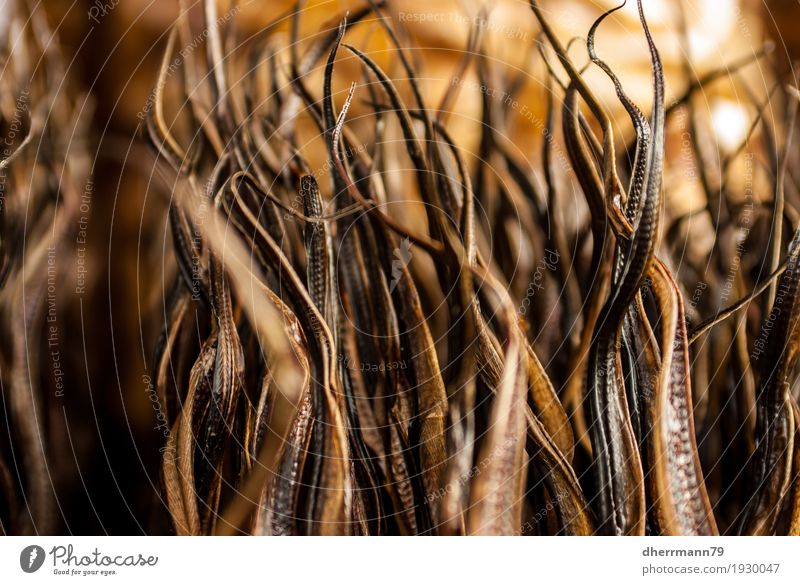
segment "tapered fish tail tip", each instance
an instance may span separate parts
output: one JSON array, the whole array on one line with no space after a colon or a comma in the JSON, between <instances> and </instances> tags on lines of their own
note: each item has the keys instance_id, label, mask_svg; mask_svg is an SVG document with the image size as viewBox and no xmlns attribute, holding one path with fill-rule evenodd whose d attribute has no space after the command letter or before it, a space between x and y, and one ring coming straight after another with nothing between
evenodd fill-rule
<instances>
[{"instance_id":1,"label":"tapered fish tail tip","mask_svg":"<svg viewBox=\"0 0 800 585\"><path fill-rule=\"evenodd\" d=\"M627 0L623 0L622 3L609 9L599 16L593 23L587 36L587 46L591 46L590 52L593 52L594 40L598 28L606 18L625 7L627 4Z\"/></svg>"},{"instance_id":2,"label":"tapered fish tail tip","mask_svg":"<svg viewBox=\"0 0 800 585\"><path fill-rule=\"evenodd\" d=\"M652 34L644 12L642 0L637 0L637 5L641 23L643 27L645 33L647 37L650 42L651 47L651 51L654 52L655 56L658 57L659 53L657 48L654 43L652 38Z\"/></svg>"}]
</instances>

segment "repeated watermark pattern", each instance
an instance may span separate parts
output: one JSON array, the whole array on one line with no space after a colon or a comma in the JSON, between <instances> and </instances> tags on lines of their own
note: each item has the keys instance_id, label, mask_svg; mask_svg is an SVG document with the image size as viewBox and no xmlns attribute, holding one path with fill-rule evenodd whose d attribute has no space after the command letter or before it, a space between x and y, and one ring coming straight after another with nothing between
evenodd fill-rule
<instances>
[{"instance_id":1,"label":"repeated watermark pattern","mask_svg":"<svg viewBox=\"0 0 800 585\"><path fill-rule=\"evenodd\" d=\"M526 290L526 294L521 303L518 311L520 315L525 315L529 308L532 300L536 293L544 288L544 280L546 272L552 272L557 270L560 256L557 250L546 249L544 255L537 264L531 281Z\"/></svg>"},{"instance_id":2,"label":"repeated watermark pattern","mask_svg":"<svg viewBox=\"0 0 800 585\"><path fill-rule=\"evenodd\" d=\"M409 264L412 258L410 239L406 237L401 242L400 247L393 250L394 259L392 263L391 273L390 292L393 292L402 277L402 272Z\"/></svg>"},{"instance_id":3,"label":"repeated watermark pattern","mask_svg":"<svg viewBox=\"0 0 800 585\"><path fill-rule=\"evenodd\" d=\"M213 27L208 26L192 38L190 42L180 50L178 54L167 67L166 72L166 78L172 77L181 67L184 62L193 55L196 50L206 41ZM241 11L242 7L240 4L235 4L230 9L218 17L215 24L218 27L230 21L237 14ZM148 94L143 110L137 113L137 117L140 121L144 121L147 115L153 108L155 97L155 89Z\"/></svg>"},{"instance_id":4,"label":"repeated watermark pattern","mask_svg":"<svg viewBox=\"0 0 800 585\"><path fill-rule=\"evenodd\" d=\"M403 370L407 368L406 360L385 361L376 363L362 362L357 363L349 356L339 354L338 359L344 368L352 371L373 372L386 372L396 370Z\"/></svg>"},{"instance_id":5,"label":"repeated watermark pattern","mask_svg":"<svg viewBox=\"0 0 800 585\"><path fill-rule=\"evenodd\" d=\"M454 76L451 81L451 85L461 87L471 91L476 91L491 98L500 100L504 106L515 112L524 120L533 126L540 134L555 155L555 159L562 171L567 172L571 171L572 167L567 154L556 139L546 122L539 116L526 104L521 102L506 90L491 86L473 79L464 79L458 76Z\"/></svg>"},{"instance_id":6,"label":"repeated watermark pattern","mask_svg":"<svg viewBox=\"0 0 800 585\"><path fill-rule=\"evenodd\" d=\"M111 12L119 5L120 0L95 0L89 9L87 14L89 20L93 21L96 24L100 24L101 20L107 16Z\"/></svg>"},{"instance_id":7,"label":"repeated watermark pattern","mask_svg":"<svg viewBox=\"0 0 800 585\"><path fill-rule=\"evenodd\" d=\"M481 474L493 461L516 443L518 439L510 437L496 446L494 450L471 468L456 479L449 482L434 492L427 494L423 501L427 505L451 493L457 488L465 486L474 478Z\"/></svg>"},{"instance_id":8,"label":"repeated watermark pattern","mask_svg":"<svg viewBox=\"0 0 800 585\"><path fill-rule=\"evenodd\" d=\"M91 211L92 193L95 186L91 177L87 182L79 203L79 215L77 223L78 227L76 239L76 281L75 294L82 295L85 293L86 285L86 280L88 271L86 264L87 256L88 228Z\"/></svg>"},{"instance_id":9,"label":"repeated watermark pattern","mask_svg":"<svg viewBox=\"0 0 800 585\"><path fill-rule=\"evenodd\" d=\"M427 23L465 25L492 33L498 33L511 40L525 41L529 39L529 34L526 29L492 21L488 16L482 15L470 16L452 12L401 12L397 13L399 22L408 23L417 23L422 24Z\"/></svg>"}]
</instances>

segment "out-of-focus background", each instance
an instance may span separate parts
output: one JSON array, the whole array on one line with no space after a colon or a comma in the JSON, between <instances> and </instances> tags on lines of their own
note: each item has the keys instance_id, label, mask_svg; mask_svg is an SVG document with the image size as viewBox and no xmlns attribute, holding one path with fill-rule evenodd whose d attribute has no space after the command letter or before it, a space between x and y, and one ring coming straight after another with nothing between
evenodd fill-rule
<instances>
[{"instance_id":1,"label":"out-of-focus background","mask_svg":"<svg viewBox=\"0 0 800 585\"><path fill-rule=\"evenodd\" d=\"M88 290L80 301L66 298L62 304L69 343L85 342L86 363L64 363L73 394L66 408L68 417L91 420L61 453L70 463L56 480L60 498L69 498L63 529L75 533L136 533L147 530L167 530L166 516L154 493L139 488L158 481L160 436L148 394L151 353L165 316L149 308L163 306L161 245L167 239L163 201L151 197L152 159L139 139L141 116L154 83L169 31L181 9L178 0L46 0L41 4L61 47L75 90L88 92L87 106L92 106L93 185L87 250ZM515 121L506 130L522 152L533 159L541 146L546 90L541 62L537 56L538 29L527 1L390 0L384 10L407 34L428 103L438 103L455 75L475 21L485 38L492 76L510 83L521 82ZM668 101L682 95L691 79L686 70L697 76L753 56L773 40L769 61L786 74L800 51L800 6L796 0L644 0L644 7L666 67ZM757 60L718 81L704 90L697 111L710 119L721 149L734 149L748 131L755 105L763 100L774 81L772 68ZM621 77L627 91L637 103L649 104L651 89L649 58L635 3L630 2L598 30L597 50ZM462 148L477 151L482 93L473 72L462 78L447 124ZM294 3L283 0L242 0L237 4L221 1L217 9L240 40L256 35L262 26L293 9ZM594 20L617 1L541 0L550 20L563 41L585 37ZM336 27L339 15L363 2L308 0L303 7L299 37L303 40ZM689 211L701 203L702 190L695 175L672 168L665 180L669 210L675 216ZM349 41L359 45L391 74L401 74L380 26L366 24ZM612 87L603 73L594 67L586 74L625 135L632 134ZM680 149L686 122L679 119L669 130L668 147ZM350 84L346 62L337 73L334 91L342 91ZM185 2L195 24L202 20L202 2ZM578 64L586 63L585 43L577 42L571 53ZM683 4L687 20L684 36L675 5ZM0 0L0 35L9 34L3 19L6 0ZM289 20L280 23L288 50L290 38ZM361 70L352 66L352 80L358 80Z\"/></svg>"}]
</instances>

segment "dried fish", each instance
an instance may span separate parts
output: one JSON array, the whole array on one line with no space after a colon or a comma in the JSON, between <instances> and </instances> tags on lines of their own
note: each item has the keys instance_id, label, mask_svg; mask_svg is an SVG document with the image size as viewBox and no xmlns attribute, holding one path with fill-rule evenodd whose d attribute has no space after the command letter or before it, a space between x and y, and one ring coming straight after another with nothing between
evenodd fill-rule
<instances>
[{"instance_id":1,"label":"dried fish","mask_svg":"<svg viewBox=\"0 0 800 585\"><path fill-rule=\"evenodd\" d=\"M486 7L469 28L463 54L440 88L417 35L400 25L381 1L369 0L303 35L310 8L300 1L248 36L210 0L180 3L181 13L169 30L136 140L147 142L152 160L132 156L158 180L139 233L153 235L152 218L161 219L162 240L141 238L141 249L161 261L161 272L136 266L137 292L145 388L158 422L142 467L160 474L157 495L136 484L124 491L158 498L167 512L139 529L183 535L691 535L800 533L800 410L797 391L800 306L800 230L800 180L796 128L800 91L775 77L759 92L746 81L748 64L769 65L770 45L697 76L687 50L677 68L663 63L641 0L635 2L652 80L652 102L644 106L598 41L627 2L599 14L584 38L561 39L542 2L530 0L538 47L524 46L515 72L497 65ZM10 341L0 357L0 489L0 533L27 534L71 530L60 493L75 478L64 452L89 443L59 400L62 367L75 374L90 366L74 348L49 351L67 328L83 321L83 298L62 300L70 318L62 320L57 285L70 281L71 254L90 168L85 152L88 130L78 94L59 89L67 71L41 12L10 0L9 17L20 43L0 36L0 52L9 64L0 77L0 132L7 146L0 159L0 324ZM750 120L743 135L722 151L715 123L700 111L700 94L726 78L741 88ZM700 202L676 211L677 178L691 164ZM685 7L677 6L681 42L689 44ZM542 133L531 142L518 122L524 116ZM475 107L472 122L456 117L461 101ZM464 100L471 79L481 95ZM547 92L531 91L531 75ZM668 102L667 81L677 90Z\"/></svg>"}]
</instances>

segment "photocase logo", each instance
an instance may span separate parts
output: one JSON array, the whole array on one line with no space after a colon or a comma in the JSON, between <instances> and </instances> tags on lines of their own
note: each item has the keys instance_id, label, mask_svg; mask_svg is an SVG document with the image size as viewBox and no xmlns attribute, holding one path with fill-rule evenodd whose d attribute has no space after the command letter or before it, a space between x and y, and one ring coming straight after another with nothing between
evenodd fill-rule
<instances>
[{"instance_id":1,"label":"photocase logo","mask_svg":"<svg viewBox=\"0 0 800 585\"><path fill-rule=\"evenodd\" d=\"M40 569L44 562L46 554L43 548L37 545L30 545L23 549L20 555L20 565L22 570L27 573L33 573Z\"/></svg>"},{"instance_id":2,"label":"photocase logo","mask_svg":"<svg viewBox=\"0 0 800 585\"><path fill-rule=\"evenodd\" d=\"M395 248L393 252L395 257L392 263L392 279L390 285L390 292L392 292L398 284L402 274L402 269L408 265L412 257L411 250L410 252L411 244L409 238L405 238L401 243L400 248Z\"/></svg>"}]
</instances>

